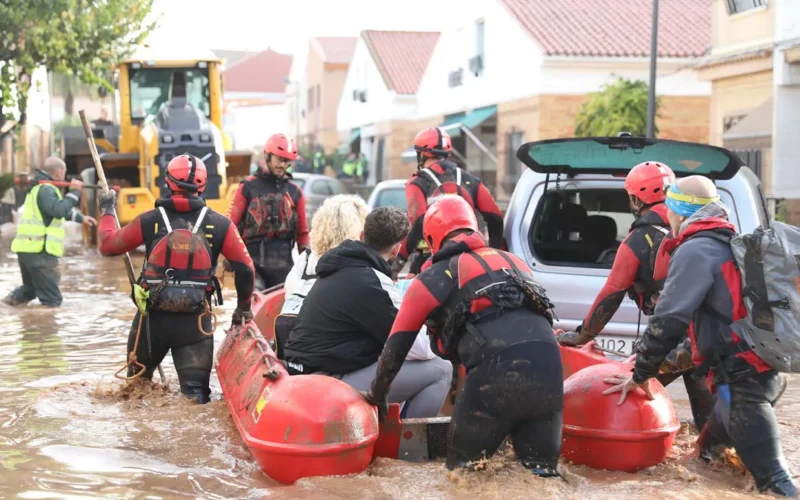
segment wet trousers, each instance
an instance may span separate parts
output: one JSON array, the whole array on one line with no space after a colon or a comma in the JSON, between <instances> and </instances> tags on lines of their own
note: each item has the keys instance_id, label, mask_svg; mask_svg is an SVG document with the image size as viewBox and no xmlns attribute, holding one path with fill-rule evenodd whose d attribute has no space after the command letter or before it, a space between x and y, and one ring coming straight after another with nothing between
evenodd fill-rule
<instances>
[{"instance_id":1,"label":"wet trousers","mask_svg":"<svg viewBox=\"0 0 800 500\"><path fill-rule=\"evenodd\" d=\"M429 418L438 416L449 391L453 372L453 366L449 361L436 357L429 360L421 360L405 361L393 382L388 393L388 399L390 403L399 403L406 402L404 409L404 417L411 418ZM377 371L377 362L364 368L348 374L334 376L360 391L368 391Z\"/></svg>"},{"instance_id":2,"label":"wet trousers","mask_svg":"<svg viewBox=\"0 0 800 500\"><path fill-rule=\"evenodd\" d=\"M746 467L752 474L760 493L770 492L793 498L797 498L797 489L788 471L788 465L782 452L778 424L773 407L779 398L785 386L781 376L776 372L772 371L752 376L745 377L717 387L717 400L704 433L708 435L704 444L706 448L718 444L734 447Z\"/></svg>"},{"instance_id":3,"label":"wet trousers","mask_svg":"<svg viewBox=\"0 0 800 500\"><path fill-rule=\"evenodd\" d=\"M688 373L674 373L657 375L656 379L665 387L678 378L682 376L688 396L695 425L698 431L702 430L706 424L714 406L714 397L711 393L704 378L694 378L693 371Z\"/></svg>"},{"instance_id":4,"label":"wet trousers","mask_svg":"<svg viewBox=\"0 0 800 500\"><path fill-rule=\"evenodd\" d=\"M448 433L448 453L446 464L448 469L467 466L471 462L493 454L509 434L518 459L526 468L541 476L556 476L562 436L563 388L561 358L551 330L549 340L530 340L505 347L474 367L468 369L464 387L456 400Z\"/></svg>"},{"instance_id":5,"label":"wet trousers","mask_svg":"<svg viewBox=\"0 0 800 500\"><path fill-rule=\"evenodd\" d=\"M149 333L146 320L143 325L136 354L138 359L146 368L143 378L152 379L154 371L170 350L178 376L181 392L188 397L195 399L200 403L210 402L210 376L213 364L213 353L214 345L212 336L203 335L198 328L198 314L161 313L151 312L149 316ZM129 354L135 346L137 328L140 315L137 311L129 336L127 348ZM212 328L210 318L204 318L203 328L206 332ZM134 367L130 367L128 376L133 375Z\"/></svg>"},{"instance_id":6,"label":"wet trousers","mask_svg":"<svg viewBox=\"0 0 800 500\"><path fill-rule=\"evenodd\" d=\"M265 240L253 245L248 245L248 251L253 258L255 271L255 291L261 291L267 289L285 282L286 277L290 271L293 265L292 250L294 246L294 242L287 240Z\"/></svg>"},{"instance_id":7,"label":"wet trousers","mask_svg":"<svg viewBox=\"0 0 800 500\"><path fill-rule=\"evenodd\" d=\"M59 288L61 276L58 266L59 258L42 252L40 253L19 253L18 258L23 284L11 292L5 300L10 305L21 305L38 298L42 305L50 307L59 307L62 302L62 295Z\"/></svg>"}]
</instances>

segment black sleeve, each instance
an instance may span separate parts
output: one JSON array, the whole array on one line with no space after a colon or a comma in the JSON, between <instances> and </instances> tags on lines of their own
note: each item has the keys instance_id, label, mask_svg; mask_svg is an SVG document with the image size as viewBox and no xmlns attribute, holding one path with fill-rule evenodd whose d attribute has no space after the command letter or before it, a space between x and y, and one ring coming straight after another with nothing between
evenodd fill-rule
<instances>
[{"instance_id":1,"label":"black sleeve","mask_svg":"<svg viewBox=\"0 0 800 500\"><path fill-rule=\"evenodd\" d=\"M80 192L76 190L70 190L63 199L59 199L56 187L52 186L43 185L39 190L37 198L38 205L42 213L55 219L64 219L82 223L83 217L79 210L75 208L79 201Z\"/></svg>"}]
</instances>

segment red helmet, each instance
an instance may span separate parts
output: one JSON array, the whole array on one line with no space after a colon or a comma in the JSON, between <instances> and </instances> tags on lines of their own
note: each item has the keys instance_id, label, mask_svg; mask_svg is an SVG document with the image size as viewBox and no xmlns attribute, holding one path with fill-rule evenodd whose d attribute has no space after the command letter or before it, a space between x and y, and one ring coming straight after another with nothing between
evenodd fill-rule
<instances>
[{"instance_id":1,"label":"red helmet","mask_svg":"<svg viewBox=\"0 0 800 500\"><path fill-rule=\"evenodd\" d=\"M202 193L206 187L207 177L207 170L205 165L202 160L192 155L187 154L183 154L172 159L168 164L166 170L166 179L169 189L174 192L181 191L192 193Z\"/></svg>"},{"instance_id":2,"label":"red helmet","mask_svg":"<svg viewBox=\"0 0 800 500\"><path fill-rule=\"evenodd\" d=\"M288 138L283 134L273 134L267 141L264 148L264 152L269 155L274 155L294 162L297 159L298 153L297 147L294 140Z\"/></svg>"},{"instance_id":3,"label":"red helmet","mask_svg":"<svg viewBox=\"0 0 800 500\"><path fill-rule=\"evenodd\" d=\"M448 156L452 150L452 145L450 136L444 131L439 128L430 127L421 131L415 136L414 143L414 149L424 157L429 158L436 158Z\"/></svg>"},{"instance_id":4,"label":"red helmet","mask_svg":"<svg viewBox=\"0 0 800 500\"><path fill-rule=\"evenodd\" d=\"M625 181L625 189L629 195L637 198L647 205L663 202L666 198L664 187L675 182L675 176L672 170L666 164L652 161L637 164L628 174Z\"/></svg>"},{"instance_id":5,"label":"red helmet","mask_svg":"<svg viewBox=\"0 0 800 500\"><path fill-rule=\"evenodd\" d=\"M442 243L447 236L458 229L469 229L473 231L479 231L478 224L474 211L463 197L455 195L444 195L430 206L424 215L423 224L423 236L434 255L441 247Z\"/></svg>"}]
</instances>

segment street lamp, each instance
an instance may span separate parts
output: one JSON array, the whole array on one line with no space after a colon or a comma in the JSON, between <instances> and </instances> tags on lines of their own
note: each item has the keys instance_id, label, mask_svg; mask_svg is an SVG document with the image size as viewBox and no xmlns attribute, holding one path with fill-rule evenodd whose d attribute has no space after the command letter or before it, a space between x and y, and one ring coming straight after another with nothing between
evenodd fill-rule
<instances>
[{"instance_id":1,"label":"street lamp","mask_svg":"<svg viewBox=\"0 0 800 500\"><path fill-rule=\"evenodd\" d=\"M653 9L651 35L650 72L649 76L648 97L647 122L647 138L654 138L655 132L656 88L656 76L658 48L658 0L653 0Z\"/></svg>"}]
</instances>

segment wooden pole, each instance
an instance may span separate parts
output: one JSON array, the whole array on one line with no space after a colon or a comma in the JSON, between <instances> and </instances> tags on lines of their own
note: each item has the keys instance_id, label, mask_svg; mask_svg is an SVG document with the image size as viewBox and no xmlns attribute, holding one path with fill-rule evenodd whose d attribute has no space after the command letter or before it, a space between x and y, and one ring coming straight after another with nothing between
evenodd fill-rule
<instances>
[{"instance_id":1,"label":"wooden pole","mask_svg":"<svg viewBox=\"0 0 800 500\"><path fill-rule=\"evenodd\" d=\"M109 189L106 177L101 163L99 157L91 128L83 110L79 110L79 114L85 134L87 142L96 170L100 186L104 193L108 193ZM123 256L129 281L132 287L135 283L136 279L132 261L130 255L126 252ZM167 380L164 371L159 363L158 370L163 383L167 385ZM114 217L117 229L122 228L117 215L114 211ZM144 320L140 317L140 321Z\"/></svg>"}]
</instances>

